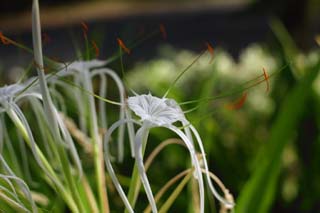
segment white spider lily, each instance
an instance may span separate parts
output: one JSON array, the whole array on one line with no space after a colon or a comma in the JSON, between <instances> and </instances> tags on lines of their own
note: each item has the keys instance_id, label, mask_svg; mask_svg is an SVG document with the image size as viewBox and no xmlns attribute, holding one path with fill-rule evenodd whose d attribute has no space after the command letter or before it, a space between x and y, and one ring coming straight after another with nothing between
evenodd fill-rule
<instances>
[{"instance_id":1,"label":"white spider lily","mask_svg":"<svg viewBox=\"0 0 320 213\"><path fill-rule=\"evenodd\" d=\"M58 85L62 87L64 91L71 91L71 97L75 98L79 112L80 129L86 134L88 133L90 137L93 149L95 169L97 180L98 193L101 207L99 208L106 210L107 207L105 202L107 199L106 195L105 176L103 160L103 145L99 128L107 129L107 121L105 101L104 97L106 96L107 86L107 77L111 78L116 84L119 91L120 103L116 103L121 107L119 115L120 119L121 120L125 118L125 91L122 82L116 73L112 70L102 67L108 62L97 60L93 60L89 61L76 61L67 65L60 65L63 66L61 71L54 75L50 82L52 86ZM124 138L124 125L118 130L118 161L122 162L124 154L123 150ZM104 100L99 100L99 111L96 110L95 96L92 81L96 76L100 77L100 84L99 97ZM68 76L73 77L73 81L72 86L76 86L77 88L72 88L70 84L66 83L62 78ZM133 128L128 123L130 133L134 132Z\"/></svg>"},{"instance_id":2,"label":"white spider lily","mask_svg":"<svg viewBox=\"0 0 320 213\"><path fill-rule=\"evenodd\" d=\"M121 107L119 115L119 119L124 119L126 113L124 107L125 103L125 90L121 80L118 76L113 70L106 68L101 68L108 62L94 59L89 61L75 61L71 63L67 64L59 64L59 68L62 68L61 71L57 72L55 76L60 77L73 76L75 81L76 85L82 85L85 91L92 94L84 94L78 89L79 91L73 90L72 96L75 96L79 108L78 108L80 116L80 127L82 131L86 132L86 120L84 104L82 102L84 98L89 99L91 106L89 106L91 111L90 115L92 119L91 123L92 127L96 133L98 133L97 118L95 108L94 99L92 96L93 92L92 81L94 77L99 76L100 78L100 82L99 97L106 97L107 85L107 81L106 76L110 77L116 84L118 88L120 99L120 103ZM124 142L124 126L121 126L118 133L118 161L122 162L124 155L124 150L123 146ZM100 124L102 128L107 129L107 119L106 112L105 101L101 100L99 102ZM54 84L58 84L64 87L65 91L70 91L70 86L62 81L58 81L57 78L53 78L49 81ZM132 133L132 127L128 127L130 132ZM86 97L82 97L83 94Z\"/></svg>"},{"instance_id":3,"label":"white spider lily","mask_svg":"<svg viewBox=\"0 0 320 213\"><path fill-rule=\"evenodd\" d=\"M192 163L195 169L194 175L198 182L200 195L200 212L204 212L204 186L200 163L196 153L192 138L194 136L197 142L203 157L202 159L206 175L206 178L210 189L216 198L225 205L231 207L235 204L227 201L217 193L210 179L208 167L202 142L198 133L194 127L187 120L178 104L172 99L154 97L150 94L146 95L138 95L128 98L127 102L128 106L140 119L140 121L136 121L130 118L118 121L111 126L105 137L105 152L108 153L108 145L112 132L118 127L126 123L135 123L141 126L136 134L134 147L136 162L138 168L141 181L144 187L153 212L157 212L157 208L145 170L143 163L143 148L145 145L150 129L157 127L164 127L176 133L184 142L189 151ZM125 205L130 212L134 212L128 201L115 175L109 158L106 155L105 159L106 165L114 183ZM182 123L183 127L181 129L174 124L178 122Z\"/></svg>"}]
</instances>

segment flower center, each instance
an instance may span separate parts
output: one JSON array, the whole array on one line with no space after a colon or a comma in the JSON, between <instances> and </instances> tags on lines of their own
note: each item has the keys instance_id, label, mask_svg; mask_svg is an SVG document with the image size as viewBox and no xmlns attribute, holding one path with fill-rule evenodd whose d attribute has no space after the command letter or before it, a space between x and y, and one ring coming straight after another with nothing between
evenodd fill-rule
<instances>
[{"instance_id":1,"label":"flower center","mask_svg":"<svg viewBox=\"0 0 320 213\"><path fill-rule=\"evenodd\" d=\"M173 99L161 98L156 97L150 94L146 95L139 95L128 98L128 106L136 115L140 117L142 121L148 121L154 125L159 126L168 125L173 123L177 121L181 121L185 119L182 111L178 104Z\"/></svg>"}]
</instances>

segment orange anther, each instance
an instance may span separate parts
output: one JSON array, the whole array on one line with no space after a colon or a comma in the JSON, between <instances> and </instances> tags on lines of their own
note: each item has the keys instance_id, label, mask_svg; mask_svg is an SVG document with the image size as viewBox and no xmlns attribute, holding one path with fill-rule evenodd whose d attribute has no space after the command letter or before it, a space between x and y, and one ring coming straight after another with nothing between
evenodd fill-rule
<instances>
[{"instance_id":1,"label":"orange anther","mask_svg":"<svg viewBox=\"0 0 320 213\"><path fill-rule=\"evenodd\" d=\"M132 51L128 48L126 46L123 41L119 38L117 38L117 41L120 47L128 54L132 53L130 52Z\"/></svg>"},{"instance_id":2,"label":"orange anther","mask_svg":"<svg viewBox=\"0 0 320 213\"><path fill-rule=\"evenodd\" d=\"M212 62L214 58L214 49L212 45L208 42L205 43L208 51L211 55L211 59L209 63L213 63Z\"/></svg>"},{"instance_id":3,"label":"orange anther","mask_svg":"<svg viewBox=\"0 0 320 213\"><path fill-rule=\"evenodd\" d=\"M100 53L100 51L95 41L94 40L90 41L92 42L92 45L94 49L96 57L98 57Z\"/></svg>"},{"instance_id":4,"label":"orange anther","mask_svg":"<svg viewBox=\"0 0 320 213\"><path fill-rule=\"evenodd\" d=\"M0 33L0 38L1 42L5 45L9 45L11 43L8 39L8 38L5 37L1 31Z\"/></svg>"},{"instance_id":5,"label":"orange anther","mask_svg":"<svg viewBox=\"0 0 320 213\"><path fill-rule=\"evenodd\" d=\"M89 29L88 25L83 21L82 20L81 25L84 37L87 37L87 32L88 34Z\"/></svg>"},{"instance_id":6,"label":"orange anther","mask_svg":"<svg viewBox=\"0 0 320 213\"><path fill-rule=\"evenodd\" d=\"M233 103L226 105L226 108L230 110L237 110L241 108L244 104L246 100L247 96L247 92L244 92L242 96Z\"/></svg>"},{"instance_id":7,"label":"orange anther","mask_svg":"<svg viewBox=\"0 0 320 213\"><path fill-rule=\"evenodd\" d=\"M263 72L264 78L266 82L267 87L266 88L266 92L268 92L270 88L269 77L268 73L266 72L265 68L263 68Z\"/></svg>"}]
</instances>

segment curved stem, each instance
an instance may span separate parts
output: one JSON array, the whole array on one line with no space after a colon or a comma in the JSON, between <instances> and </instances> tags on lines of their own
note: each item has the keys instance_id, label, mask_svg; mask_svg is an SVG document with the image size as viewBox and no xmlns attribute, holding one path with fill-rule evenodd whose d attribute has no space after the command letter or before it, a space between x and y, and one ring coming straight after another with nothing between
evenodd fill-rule
<instances>
[{"instance_id":1,"label":"curved stem","mask_svg":"<svg viewBox=\"0 0 320 213\"><path fill-rule=\"evenodd\" d=\"M97 189L99 198L100 210L103 213L110 212L107 194L107 190L105 180L105 172L103 160L103 147L101 138L99 134L98 128L97 113L95 107L95 102L94 97L90 95L86 95L86 99L88 102L88 111L90 131L90 134L93 145L95 170L97 183ZM90 75L89 70L83 70L81 73L82 81L83 79L84 88L88 91L92 92L93 88Z\"/></svg>"},{"instance_id":2,"label":"curved stem","mask_svg":"<svg viewBox=\"0 0 320 213\"><path fill-rule=\"evenodd\" d=\"M53 111L54 106L50 95L45 77L44 71L43 56L42 52L41 29L39 9L39 5L38 0L33 0L32 15L32 33L34 54L34 58L37 69L41 93L42 94L43 102L47 120L52 126L52 130L51 132L55 139L58 143L62 141L57 120L54 114L54 109ZM59 152L59 158L62 168L63 173L67 183L68 184L78 206L80 211L84 213L85 209L82 202L73 176L72 175L71 171L68 157L64 147L61 146L61 144L57 144Z\"/></svg>"},{"instance_id":3,"label":"curved stem","mask_svg":"<svg viewBox=\"0 0 320 213\"><path fill-rule=\"evenodd\" d=\"M185 145L180 139L172 138L171 138L164 141L157 146L148 157L145 162L145 170L147 171L154 159L165 147L172 144Z\"/></svg>"},{"instance_id":4,"label":"curved stem","mask_svg":"<svg viewBox=\"0 0 320 213\"><path fill-rule=\"evenodd\" d=\"M168 189L175 183L180 179L189 173L192 172L192 169L186 169L175 176L166 183L159 191L155 196L155 201L157 202ZM146 209L142 212L147 213L149 213L151 211L151 207L149 204Z\"/></svg>"},{"instance_id":5,"label":"curved stem","mask_svg":"<svg viewBox=\"0 0 320 213\"><path fill-rule=\"evenodd\" d=\"M159 211L159 213L164 213L168 212L168 210L174 202L181 192L184 187L188 182L192 176L192 173L190 173L186 176L185 176L181 182L175 189L167 200L161 207Z\"/></svg>"},{"instance_id":6,"label":"curved stem","mask_svg":"<svg viewBox=\"0 0 320 213\"><path fill-rule=\"evenodd\" d=\"M61 183L58 177L44 155L35 142L32 135L31 131L28 131L28 128L27 123L21 121L18 115L11 109L7 110L9 116L12 120L13 122L21 133L26 142L31 149L39 165L49 178L54 184L55 187L58 193L60 193L68 205L70 209L74 212L79 212L78 208L73 199L69 193Z\"/></svg>"}]
</instances>

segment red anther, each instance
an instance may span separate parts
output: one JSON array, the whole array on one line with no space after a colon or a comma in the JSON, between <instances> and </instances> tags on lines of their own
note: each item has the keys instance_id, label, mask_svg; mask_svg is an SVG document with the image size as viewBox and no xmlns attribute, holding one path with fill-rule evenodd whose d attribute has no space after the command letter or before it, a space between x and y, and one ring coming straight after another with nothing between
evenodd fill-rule
<instances>
[{"instance_id":1,"label":"red anther","mask_svg":"<svg viewBox=\"0 0 320 213\"><path fill-rule=\"evenodd\" d=\"M204 43L206 44L207 49L211 56L210 62L208 63L212 63L212 62L214 58L214 49L212 45L208 42Z\"/></svg>"},{"instance_id":2,"label":"red anther","mask_svg":"<svg viewBox=\"0 0 320 213\"><path fill-rule=\"evenodd\" d=\"M160 24L159 27L159 29L161 33L163 39L166 40L167 38L167 32L165 27L164 24Z\"/></svg>"},{"instance_id":3,"label":"red anther","mask_svg":"<svg viewBox=\"0 0 320 213\"><path fill-rule=\"evenodd\" d=\"M266 92L269 92L270 89L269 76L265 69L266 68L263 68L263 72L264 78L266 82L266 87L267 85L266 89Z\"/></svg>"},{"instance_id":4,"label":"red anther","mask_svg":"<svg viewBox=\"0 0 320 213\"><path fill-rule=\"evenodd\" d=\"M0 33L0 38L1 42L5 45L9 45L11 43L8 39L8 38L5 37L1 31Z\"/></svg>"},{"instance_id":5,"label":"red anther","mask_svg":"<svg viewBox=\"0 0 320 213\"><path fill-rule=\"evenodd\" d=\"M84 37L87 37L87 32L88 34L89 29L88 25L83 21L82 20L81 25Z\"/></svg>"},{"instance_id":6,"label":"red anther","mask_svg":"<svg viewBox=\"0 0 320 213\"><path fill-rule=\"evenodd\" d=\"M132 51L128 48L126 46L123 41L119 38L117 38L117 41L120 47L128 54L132 53L130 52Z\"/></svg>"},{"instance_id":7,"label":"red anther","mask_svg":"<svg viewBox=\"0 0 320 213\"><path fill-rule=\"evenodd\" d=\"M92 42L92 45L94 49L96 57L98 57L100 55L100 51L95 41L94 40L90 41Z\"/></svg>"},{"instance_id":8,"label":"red anther","mask_svg":"<svg viewBox=\"0 0 320 213\"><path fill-rule=\"evenodd\" d=\"M233 103L226 105L226 108L230 110L237 110L241 108L244 104L246 100L247 96L247 92L244 92L242 96Z\"/></svg>"}]
</instances>

